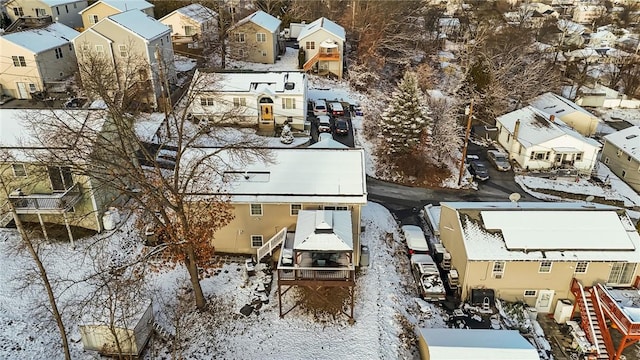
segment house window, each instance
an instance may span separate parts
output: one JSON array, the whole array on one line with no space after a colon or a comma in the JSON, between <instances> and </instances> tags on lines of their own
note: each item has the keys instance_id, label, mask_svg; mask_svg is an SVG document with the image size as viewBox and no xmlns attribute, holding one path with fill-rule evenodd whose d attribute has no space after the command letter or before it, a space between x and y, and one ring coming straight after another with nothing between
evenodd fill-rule
<instances>
[{"instance_id":1,"label":"house window","mask_svg":"<svg viewBox=\"0 0 640 360\"><path fill-rule=\"evenodd\" d=\"M628 161L630 162L632 160L632 156L630 155L628 155L627 160Z\"/></svg>"},{"instance_id":2,"label":"house window","mask_svg":"<svg viewBox=\"0 0 640 360\"><path fill-rule=\"evenodd\" d=\"M234 97L233 100L234 107L246 106L246 99L244 98L240 98Z\"/></svg>"},{"instance_id":3,"label":"house window","mask_svg":"<svg viewBox=\"0 0 640 360\"><path fill-rule=\"evenodd\" d=\"M609 164L609 157L605 157L604 163L607 164Z\"/></svg>"},{"instance_id":4,"label":"house window","mask_svg":"<svg viewBox=\"0 0 640 360\"><path fill-rule=\"evenodd\" d=\"M40 17L41 16L46 16L46 10L44 9L38 8L34 9L36 10L36 16Z\"/></svg>"},{"instance_id":5,"label":"house window","mask_svg":"<svg viewBox=\"0 0 640 360\"><path fill-rule=\"evenodd\" d=\"M73 51L73 47L71 43L68 44L69 50L69 51Z\"/></svg>"},{"instance_id":6,"label":"house window","mask_svg":"<svg viewBox=\"0 0 640 360\"><path fill-rule=\"evenodd\" d=\"M31 93L36 92L37 88L36 90L36 85L32 83L29 84L29 89Z\"/></svg>"},{"instance_id":7,"label":"house window","mask_svg":"<svg viewBox=\"0 0 640 360\"><path fill-rule=\"evenodd\" d=\"M13 63L14 67L26 67L26 61L24 56L12 56Z\"/></svg>"},{"instance_id":8,"label":"house window","mask_svg":"<svg viewBox=\"0 0 640 360\"><path fill-rule=\"evenodd\" d=\"M323 206L323 209L326 210L339 210L344 211L348 210L348 206Z\"/></svg>"},{"instance_id":9,"label":"house window","mask_svg":"<svg viewBox=\"0 0 640 360\"><path fill-rule=\"evenodd\" d=\"M15 177L26 177L27 175L26 170L24 164L12 164L13 172Z\"/></svg>"},{"instance_id":10,"label":"house window","mask_svg":"<svg viewBox=\"0 0 640 360\"><path fill-rule=\"evenodd\" d=\"M302 210L302 205L300 204L291 204L290 207L290 215L293 216L297 216L300 210Z\"/></svg>"},{"instance_id":11,"label":"house window","mask_svg":"<svg viewBox=\"0 0 640 360\"><path fill-rule=\"evenodd\" d=\"M549 158L549 152L532 152L530 156L530 160L548 160Z\"/></svg>"},{"instance_id":12,"label":"house window","mask_svg":"<svg viewBox=\"0 0 640 360\"><path fill-rule=\"evenodd\" d=\"M103 45L95 45L96 52L98 56L103 56L104 54L104 49Z\"/></svg>"},{"instance_id":13,"label":"house window","mask_svg":"<svg viewBox=\"0 0 640 360\"><path fill-rule=\"evenodd\" d=\"M121 57L126 57L127 55L127 46L125 45L119 45L119 53Z\"/></svg>"},{"instance_id":14,"label":"house window","mask_svg":"<svg viewBox=\"0 0 640 360\"><path fill-rule=\"evenodd\" d=\"M60 12L59 7L55 7L57 15L60 15Z\"/></svg>"},{"instance_id":15,"label":"house window","mask_svg":"<svg viewBox=\"0 0 640 360\"><path fill-rule=\"evenodd\" d=\"M21 17L25 15L24 14L22 7L15 7L17 8L13 8L14 15L17 16Z\"/></svg>"},{"instance_id":16,"label":"house window","mask_svg":"<svg viewBox=\"0 0 640 360\"><path fill-rule=\"evenodd\" d=\"M241 58L243 58L245 54L243 49L238 49L238 56Z\"/></svg>"},{"instance_id":17,"label":"house window","mask_svg":"<svg viewBox=\"0 0 640 360\"><path fill-rule=\"evenodd\" d=\"M539 273L550 273L551 271L552 266L552 262L550 261L542 261L540 262Z\"/></svg>"},{"instance_id":18,"label":"house window","mask_svg":"<svg viewBox=\"0 0 640 360\"><path fill-rule=\"evenodd\" d=\"M212 98L202 98L201 96L200 101L201 105L204 106L210 106L214 105L214 99Z\"/></svg>"},{"instance_id":19,"label":"house window","mask_svg":"<svg viewBox=\"0 0 640 360\"><path fill-rule=\"evenodd\" d=\"M185 26L184 27L184 32L186 36L190 36L195 34L195 28L192 26L187 26L189 25Z\"/></svg>"},{"instance_id":20,"label":"house window","mask_svg":"<svg viewBox=\"0 0 640 360\"><path fill-rule=\"evenodd\" d=\"M243 33L235 33L234 36L235 42L244 43L245 41L245 34Z\"/></svg>"},{"instance_id":21,"label":"house window","mask_svg":"<svg viewBox=\"0 0 640 360\"><path fill-rule=\"evenodd\" d=\"M256 41L259 42L266 42L266 34L264 33L256 33Z\"/></svg>"},{"instance_id":22,"label":"house window","mask_svg":"<svg viewBox=\"0 0 640 360\"><path fill-rule=\"evenodd\" d=\"M524 293L524 297L536 297L537 295L537 291L535 290L525 290Z\"/></svg>"},{"instance_id":23,"label":"house window","mask_svg":"<svg viewBox=\"0 0 640 360\"><path fill-rule=\"evenodd\" d=\"M296 109L296 103L294 98L282 98L282 108L285 109Z\"/></svg>"},{"instance_id":24,"label":"house window","mask_svg":"<svg viewBox=\"0 0 640 360\"><path fill-rule=\"evenodd\" d=\"M251 235L251 246L254 248L258 248L262 246L263 244L263 236L261 235Z\"/></svg>"},{"instance_id":25,"label":"house window","mask_svg":"<svg viewBox=\"0 0 640 360\"><path fill-rule=\"evenodd\" d=\"M621 262L617 263L613 263L607 284L624 285L631 284L636 267L636 263L624 263Z\"/></svg>"},{"instance_id":26,"label":"house window","mask_svg":"<svg viewBox=\"0 0 640 360\"><path fill-rule=\"evenodd\" d=\"M311 41L313 42L306 42L305 44L305 48L308 49L315 49L315 42Z\"/></svg>"},{"instance_id":27,"label":"house window","mask_svg":"<svg viewBox=\"0 0 640 360\"><path fill-rule=\"evenodd\" d=\"M253 216L261 216L263 215L263 211L262 204L250 204L250 215Z\"/></svg>"},{"instance_id":28,"label":"house window","mask_svg":"<svg viewBox=\"0 0 640 360\"><path fill-rule=\"evenodd\" d=\"M63 192L71 188L74 184L72 175L69 167L48 166L48 171L53 191Z\"/></svg>"},{"instance_id":29,"label":"house window","mask_svg":"<svg viewBox=\"0 0 640 360\"><path fill-rule=\"evenodd\" d=\"M66 13L69 13L69 10L68 5L65 5L65 9Z\"/></svg>"},{"instance_id":30,"label":"house window","mask_svg":"<svg viewBox=\"0 0 640 360\"><path fill-rule=\"evenodd\" d=\"M59 59L63 57L62 50L61 48L57 48L56 47L55 52L56 59Z\"/></svg>"},{"instance_id":31,"label":"house window","mask_svg":"<svg viewBox=\"0 0 640 360\"><path fill-rule=\"evenodd\" d=\"M622 154L623 153L622 150L618 150L617 152L617 156L620 157Z\"/></svg>"},{"instance_id":32,"label":"house window","mask_svg":"<svg viewBox=\"0 0 640 360\"><path fill-rule=\"evenodd\" d=\"M583 157L583 153L581 152L576 154L575 155L575 161L581 161Z\"/></svg>"},{"instance_id":33,"label":"house window","mask_svg":"<svg viewBox=\"0 0 640 360\"><path fill-rule=\"evenodd\" d=\"M89 23L92 24L96 24L99 20L99 19L98 15L91 14L90 16L89 14Z\"/></svg>"},{"instance_id":34,"label":"house window","mask_svg":"<svg viewBox=\"0 0 640 360\"><path fill-rule=\"evenodd\" d=\"M588 262L578 262L576 265L575 269L575 273L586 273L587 271L588 266Z\"/></svg>"},{"instance_id":35,"label":"house window","mask_svg":"<svg viewBox=\"0 0 640 360\"><path fill-rule=\"evenodd\" d=\"M504 273L505 266L505 262L503 261L495 261L493 264L492 274L493 278L500 279L503 277Z\"/></svg>"},{"instance_id":36,"label":"house window","mask_svg":"<svg viewBox=\"0 0 640 360\"><path fill-rule=\"evenodd\" d=\"M622 170L621 175L622 178L625 178L626 176L626 170Z\"/></svg>"},{"instance_id":37,"label":"house window","mask_svg":"<svg viewBox=\"0 0 640 360\"><path fill-rule=\"evenodd\" d=\"M264 51L261 51L262 56L265 57L267 56L267 52L263 50Z\"/></svg>"}]
</instances>

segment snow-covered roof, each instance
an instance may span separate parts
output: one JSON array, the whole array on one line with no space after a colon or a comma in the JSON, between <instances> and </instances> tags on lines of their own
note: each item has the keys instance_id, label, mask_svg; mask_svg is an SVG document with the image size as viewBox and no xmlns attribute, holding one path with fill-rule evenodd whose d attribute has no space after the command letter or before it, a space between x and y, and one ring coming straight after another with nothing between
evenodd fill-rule
<instances>
[{"instance_id":1,"label":"snow-covered roof","mask_svg":"<svg viewBox=\"0 0 640 360\"><path fill-rule=\"evenodd\" d=\"M443 328L418 328L418 335L424 339L427 345L430 358L441 360L458 360L462 359L487 360L540 360L539 356L537 351L530 342L525 339L517 330L470 329Z\"/></svg>"},{"instance_id":2,"label":"snow-covered roof","mask_svg":"<svg viewBox=\"0 0 640 360\"><path fill-rule=\"evenodd\" d=\"M55 22L43 28L31 29L7 34L1 37L2 38L35 53L40 53L47 50L68 44L71 40L80 34L79 32L63 24Z\"/></svg>"},{"instance_id":3,"label":"snow-covered roof","mask_svg":"<svg viewBox=\"0 0 640 360\"><path fill-rule=\"evenodd\" d=\"M51 7L53 6L57 6L66 4L70 4L76 2L83 1L81 0L40 0L44 3Z\"/></svg>"},{"instance_id":4,"label":"snow-covered roof","mask_svg":"<svg viewBox=\"0 0 640 360\"><path fill-rule=\"evenodd\" d=\"M118 24L145 39L146 40L152 40L158 38L166 33L170 33L170 28L139 10L131 10L109 16L107 19Z\"/></svg>"},{"instance_id":5,"label":"snow-covered roof","mask_svg":"<svg viewBox=\"0 0 640 360\"><path fill-rule=\"evenodd\" d=\"M344 41L346 38L345 31L343 27L332 21L323 17L322 17L306 25L300 32L297 39L298 41L321 29L323 29L328 32L334 35Z\"/></svg>"},{"instance_id":6,"label":"snow-covered roof","mask_svg":"<svg viewBox=\"0 0 640 360\"><path fill-rule=\"evenodd\" d=\"M478 203L440 203L444 207L454 209L457 213L462 229L463 242L469 260L474 261L508 260L513 261L623 261L638 262L640 257L640 236L625 213L614 207L589 203Z\"/></svg>"},{"instance_id":7,"label":"snow-covered roof","mask_svg":"<svg viewBox=\"0 0 640 360\"><path fill-rule=\"evenodd\" d=\"M585 26L565 19L562 19L558 20L557 25L558 29L569 32L581 34L585 32L587 28Z\"/></svg>"},{"instance_id":8,"label":"snow-covered roof","mask_svg":"<svg viewBox=\"0 0 640 360\"><path fill-rule=\"evenodd\" d=\"M194 3L175 10L162 18L158 21L162 21L176 13L183 15L201 24L202 24L216 17L217 13L213 10L207 7L197 3Z\"/></svg>"},{"instance_id":9,"label":"snow-covered roof","mask_svg":"<svg viewBox=\"0 0 640 360\"><path fill-rule=\"evenodd\" d=\"M616 36L611 32L607 30L603 30L591 34L590 37L590 39L601 39L612 38L616 38Z\"/></svg>"},{"instance_id":10,"label":"snow-covered roof","mask_svg":"<svg viewBox=\"0 0 640 360\"><path fill-rule=\"evenodd\" d=\"M137 301L133 300L135 295L131 295L130 301L118 299L116 303L111 303L105 294L92 302L84 309L80 326L102 326L107 327L113 322L116 327L118 327L132 330L138 327L141 321L149 321L144 316L148 311L152 314L152 304L151 300L147 300ZM146 326L151 327L147 322Z\"/></svg>"},{"instance_id":11,"label":"snow-covered roof","mask_svg":"<svg viewBox=\"0 0 640 360\"><path fill-rule=\"evenodd\" d=\"M612 144L616 147L622 150L633 158L637 161L640 161L640 126L632 126L630 127L608 135L604 137L605 141Z\"/></svg>"},{"instance_id":12,"label":"snow-covered roof","mask_svg":"<svg viewBox=\"0 0 640 360\"><path fill-rule=\"evenodd\" d=\"M101 3L105 4L119 11L123 12L134 9L143 10L154 7L154 5L146 1L142 0L101 0L78 12L81 14L86 11Z\"/></svg>"},{"instance_id":13,"label":"snow-covered roof","mask_svg":"<svg viewBox=\"0 0 640 360\"><path fill-rule=\"evenodd\" d=\"M191 91L207 91L235 93L249 92L259 94L257 93L265 92L295 95L305 94L307 86L307 78L305 73L297 71L269 72L248 71L242 72L213 72L202 69L198 69L191 84ZM288 84L289 89L284 85Z\"/></svg>"},{"instance_id":14,"label":"snow-covered roof","mask_svg":"<svg viewBox=\"0 0 640 360\"><path fill-rule=\"evenodd\" d=\"M239 21L231 29L236 28L248 22L251 22L273 33L277 31L281 23L279 19L263 11L259 10L252 14Z\"/></svg>"},{"instance_id":15,"label":"snow-covered roof","mask_svg":"<svg viewBox=\"0 0 640 360\"><path fill-rule=\"evenodd\" d=\"M497 123L501 124L512 134L514 133L516 122L520 120L520 125L518 133L518 140L523 146L527 147L544 143L550 140L567 135L594 146L601 146L597 141L583 136L568 126L557 117L552 122L549 115L531 106L527 106L501 116L496 119Z\"/></svg>"},{"instance_id":16,"label":"snow-covered roof","mask_svg":"<svg viewBox=\"0 0 640 360\"><path fill-rule=\"evenodd\" d=\"M224 183L220 184L221 179L211 178L210 186L224 185L222 192L212 189L205 191L199 190L197 195L220 194L229 195L232 201L238 203L306 203L363 204L367 202L367 194L365 172L364 153L362 149L320 149L298 148L273 148L264 150L272 158L272 162L256 160L243 163L233 160L232 155L224 152L218 154L222 159L227 157L231 160L225 161L227 168L224 172ZM206 154L220 150L215 148L192 148L185 152L184 157L199 159Z\"/></svg>"},{"instance_id":17,"label":"snow-covered roof","mask_svg":"<svg viewBox=\"0 0 640 360\"><path fill-rule=\"evenodd\" d=\"M302 251L353 251L353 246L351 215L351 211L317 210L299 210L293 248Z\"/></svg>"},{"instance_id":18,"label":"snow-covered roof","mask_svg":"<svg viewBox=\"0 0 640 360\"><path fill-rule=\"evenodd\" d=\"M341 149L345 149L349 147L333 139L330 134L327 138L322 138L317 142L313 144L308 146L308 148L326 148Z\"/></svg>"},{"instance_id":19,"label":"snow-covered roof","mask_svg":"<svg viewBox=\"0 0 640 360\"><path fill-rule=\"evenodd\" d=\"M134 122L134 129L136 134L141 141L148 142L155 142L159 130L165 120L165 114L161 113L152 113L150 114L143 114L137 117Z\"/></svg>"},{"instance_id":20,"label":"snow-covered roof","mask_svg":"<svg viewBox=\"0 0 640 360\"><path fill-rule=\"evenodd\" d=\"M98 110L47 110L25 109L0 109L0 150L6 150L15 161L32 161L30 150L68 148L74 146L92 146L86 142L95 140L94 136L102 129L106 119L105 112ZM52 143L47 143L42 141L47 131L58 131L66 133L64 143L59 142L60 134L50 139ZM74 132L85 127L91 130L91 134L77 135L77 139L72 138Z\"/></svg>"},{"instance_id":21,"label":"snow-covered roof","mask_svg":"<svg viewBox=\"0 0 640 360\"><path fill-rule=\"evenodd\" d=\"M533 107L546 114L553 115L558 118L561 118L575 112L580 112L590 117L595 118L595 116L573 102L554 93L550 92L546 92L530 100L529 104Z\"/></svg>"}]
</instances>

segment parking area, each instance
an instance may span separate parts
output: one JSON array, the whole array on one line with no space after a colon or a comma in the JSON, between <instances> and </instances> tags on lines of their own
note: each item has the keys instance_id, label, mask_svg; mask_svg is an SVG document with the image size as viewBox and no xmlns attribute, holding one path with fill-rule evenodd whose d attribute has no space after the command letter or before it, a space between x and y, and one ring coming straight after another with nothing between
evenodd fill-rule
<instances>
[{"instance_id":1,"label":"parking area","mask_svg":"<svg viewBox=\"0 0 640 360\"><path fill-rule=\"evenodd\" d=\"M343 144L348 147L355 147L353 128L352 123L353 111L350 104L347 102L339 102L342 106L343 110L343 114L339 115L328 114L330 125L330 130L329 132L332 136L334 140ZM311 137L311 144L316 143L319 139L321 131L320 120L319 116L324 116L314 114L313 109L313 102L310 100L308 107L308 111L307 115L311 125L311 129L310 133ZM342 125L346 124L346 133L339 133L338 129L342 126L337 126L340 121ZM332 103L332 101L326 101L328 104Z\"/></svg>"}]
</instances>

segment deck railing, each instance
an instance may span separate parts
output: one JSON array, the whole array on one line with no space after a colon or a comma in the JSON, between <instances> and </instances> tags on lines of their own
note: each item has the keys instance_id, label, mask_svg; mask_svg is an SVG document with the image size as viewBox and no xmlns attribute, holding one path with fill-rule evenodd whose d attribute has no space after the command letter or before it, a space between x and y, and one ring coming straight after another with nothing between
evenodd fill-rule
<instances>
[{"instance_id":1,"label":"deck railing","mask_svg":"<svg viewBox=\"0 0 640 360\"><path fill-rule=\"evenodd\" d=\"M285 227L279 231L261 247L257 249L257 259L258 261L262 260L265 256L273 254L273 252L277 247L281 245L286 238L287 232L287 228Z\"/></svg>"},{"instance_id":2,"label":"deck railing","mask_svg":"<svg viewBox=\"0 0 640 360\"><path fill-rule=\"evenodd\" d=\"M626 313L622 311L615 300L611 297L609 293L601 283L596 285L601 302L600 303L602 307L610 316L617 326L624 334L633 335L640 335L640 322L633 322Z\"/></svg>"},{"instance_id":3,"label":"deck railing","mask_svg":"<svg viewBox=\"0 0 640 360\"><path fill-rule=\"evenodd\" d=\"M82 194L78 184L74 184L71 188L62 193L44 194L19 195L11 194L9 199L15 208L18 214L33 213L39 212L42 213L60 213L68 210L76 204L81 198Z\"/></svg>"},{"instance_id":4,"label":"deck railing","mask_svg":"<svg viewBox=\"0 0 640 360\"><path fill-rule=\"evenodd\" d=\"M338 53L326 53L320 52L319 55L318 59L322 61L331 60L340 60L340 54Z\"/></svg>"},{"instance_id":5,"label":"deck railing","mask_svg":"<svg viewBox=\"0 0 640 360\"><path fill-rule=\"evenodd\" d=\"M278 268L278 276L280 280L297 280L320 281L343 281L354 280L355 270L353 266L341 267L302 267L290 266L290 267L279 265Z\"/></svg>"}]
</instances>

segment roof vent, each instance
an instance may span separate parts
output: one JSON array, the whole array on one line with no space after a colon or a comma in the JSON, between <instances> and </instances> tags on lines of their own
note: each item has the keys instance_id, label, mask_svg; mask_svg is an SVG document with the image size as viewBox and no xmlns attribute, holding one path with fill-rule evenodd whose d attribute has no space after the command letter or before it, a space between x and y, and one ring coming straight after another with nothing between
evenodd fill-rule
<instances>
[{"instance_id":1,"label":"roof vent","mask_svg":"<svg viewBox=\"0 0 640 360\"><path fill-rule=\"evenodd\" d=\"M293 90L295 86L295 83L291 82L286 82L284 86L285 89L288 90Z\"/></svg>"},{"instance_id":2,"label":"roof vent","mask_svg":"<svg viewBox=\"0 0 640 360\"><path fill-rule=\"evenodd\" d=\"M637 136L636 134L632 134L625 137L627 139L631 139L637 137Z\"/></svg>"}]
</instances>

